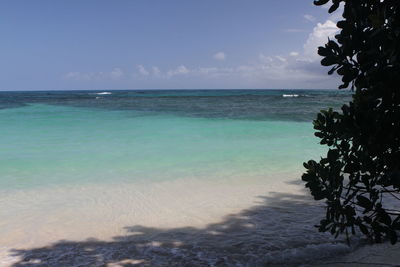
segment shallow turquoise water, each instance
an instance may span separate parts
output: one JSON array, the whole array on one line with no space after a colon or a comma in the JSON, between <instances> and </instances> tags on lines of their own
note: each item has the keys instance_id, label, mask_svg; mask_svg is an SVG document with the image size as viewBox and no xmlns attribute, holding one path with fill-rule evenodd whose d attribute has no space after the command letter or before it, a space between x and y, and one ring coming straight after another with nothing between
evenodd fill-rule
<instances>
[{"instance_id":1,"label":"shallow turquoise water","mask_svg":"<svg viewBox=\"0 0 400 267\"><path fill-rule=\"evenodd\" d=\"M316 231L313 226L319 221L323 208L304 199L302 187L294 184L292 180L300 181L303 161L323 155L326 149L318 144L318 139L313 136L312 121L318 110L329 107L338 108L351 97L347 92L304 90L207 90L169 91L138 91L0 92L0 266L10 266L11 262L30 261L38 257L51 266L64 266L67 259L86 266L103 255L131 255L132 247L124 242L121 247L118 242L133 234L126 230L136 226L152 229L173 229L165 233L145 235L137 256L165 266L165 260L176 260L180 254L182 265L198 265L200 259L206 265L214 265L217 259L243 265L303 263L348 250L345 244ZM91 247L80 252L79 245L66 246L59 240L75 240L79 243L86 239L113 240L116 247L105 242L100 254ZM158 246L156 240L174 240L174 247ZM190 231L181 241L190 248L175 246L184 231ZM38 248L43 246L47 249L30 249L19 259L17 249ZM90 250L95 257L85 257Z\"/></svg>"},{"instance_id":2,"label":"shallow turquoise water","mask_svg":"<svg viewBox=\"0 0 400 267\"><path fill-rule=\"evenodd\" d=\"M145 92L123 91L101 94L94 92L61 92L0 93L0 101L4 106L0 111L0 124L2 128L0 135L0 190L8 190L66 184L130 182L149 182L189 177L201 179L229 179L247 176L261 178L276 173L302 173L302 162L317 157L324 151L313 134L311 119L314 115L310 111L318 110L326 105L337 106L349 95L339 95L335 92L307 91L284 92L298 97L282 97L282 91L190 91L186 92L166 91Z\"/></svg>"}]
</instances>

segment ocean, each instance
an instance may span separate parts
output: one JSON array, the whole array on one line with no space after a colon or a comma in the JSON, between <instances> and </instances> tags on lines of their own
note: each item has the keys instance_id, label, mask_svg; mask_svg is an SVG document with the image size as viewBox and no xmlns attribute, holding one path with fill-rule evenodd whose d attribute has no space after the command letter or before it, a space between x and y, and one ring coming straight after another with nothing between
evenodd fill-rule
<instances>
[{"instance_id":1,"label":"ocean","mask_svg":"<svg viewBox=\"0 0 400 267\"><path fill-rule=\"evenodd\" d=\"M66 91L0 92L0 264L19 266L27 263L56 265L77 266L82 262L90 266L98 264L130 260L134 263L154 266L189 265L209 266L298 263L311 262L348 249L344 243L319 232L313 227L324 214L321 205L310 200L300 181L304 161L324 155L326 148L319 145L313 134L312 121L320 110L331 107L337 110L352 97L348 91L330 90L119 90L93 91Z\"/></svg>"}]
</instances>

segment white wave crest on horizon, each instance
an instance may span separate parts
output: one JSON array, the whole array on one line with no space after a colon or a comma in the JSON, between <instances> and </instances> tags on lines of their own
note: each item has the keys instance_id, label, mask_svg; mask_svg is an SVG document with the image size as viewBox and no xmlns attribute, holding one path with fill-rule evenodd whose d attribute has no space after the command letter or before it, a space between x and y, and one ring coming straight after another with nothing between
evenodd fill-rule
<instances>
[{"instance_id":1,"label":"white wave crest on horizon","mask_svg":"<svg viewBox=\"0 0 400 267\"><path fill-rule=\"evenodd\" d=\"M283 94L282 97L299 97L299 95L297 94Z\"/></svg>"},{"instance_id":2,"label":"white wave crest on horizon","mask_svg":"<svg viewBox=\"0 0 400 267\"><path fill-rule=\"evenodd\" d=\"M95 94L99 95L110 95L113 93L109 92L102 92L98 93Z\"/></svg>"}]
</instances>

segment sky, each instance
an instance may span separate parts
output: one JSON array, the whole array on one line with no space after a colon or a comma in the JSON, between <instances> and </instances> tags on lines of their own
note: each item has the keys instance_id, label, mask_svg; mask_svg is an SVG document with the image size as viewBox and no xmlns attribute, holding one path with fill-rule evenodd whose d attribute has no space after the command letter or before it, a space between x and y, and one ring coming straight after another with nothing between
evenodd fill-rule
<instances>
[{"instance_id":1,"label":"sky","mask_svg":"<svg viewBox=\"0 0 400 267\"><path fill-rule=\"evenodd\" d=\"M314 6L312 0L282 1L278 0L118 0L0 0L0 90L57 90L156 89L335 89L339 83L338 77L327 75L329 68L320 66L320 58L317 54L317 48L339 31L335 25L341 13L328 14L327 8Z\"/></svg>"}]
</instances>

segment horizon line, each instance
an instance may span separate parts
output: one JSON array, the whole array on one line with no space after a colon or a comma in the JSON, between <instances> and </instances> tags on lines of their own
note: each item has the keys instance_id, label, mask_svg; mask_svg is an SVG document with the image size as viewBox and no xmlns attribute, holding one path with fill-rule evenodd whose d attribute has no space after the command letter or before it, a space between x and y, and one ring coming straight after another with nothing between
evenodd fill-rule
<instances>
[{"instance_id":1,"label":"horizon line","mask_svg":"<svg viewBox=\"0 0 400 267\"><path fill-rule=\"evenodd\" d=\"M184 89L180 88L181 89L175 88L176 89L170 88L166 89L160 88L154 88L150 89L28 89L8 90L4 90L0 89L0 92L34 92L57 91L169 91L186 91L215 90L269 90L336 90L345 91L351 89L325 88L244 88L246 89L240 88L197 88L193 89L193 88Z\"/></svg>"}]
</instances>

